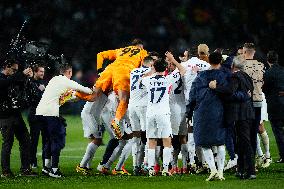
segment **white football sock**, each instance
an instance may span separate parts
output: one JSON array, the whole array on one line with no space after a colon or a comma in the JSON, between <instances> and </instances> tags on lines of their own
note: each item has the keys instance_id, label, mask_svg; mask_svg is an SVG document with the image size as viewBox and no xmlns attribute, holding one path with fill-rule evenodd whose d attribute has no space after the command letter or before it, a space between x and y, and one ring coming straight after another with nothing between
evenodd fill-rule
<instances>
[{"instance_id":1,"label":"white football sock","mask_svg":"<svg viewBox=\"0 0 284 189\"><path fill-rule=\"evenodd\" d=\"M155 149L150 149L149 147L148 152L148 166L149 168L154 167L155 163Z\"/></svg>"},{"instance_id":2,"label":"white football sock","mask_svg":"<svg viewBox=\"0 0 284 189\"><path fill-rule=\"evenodd\" d=\"M205 160L209 167L211 172L214 171L218 170L216 168L216 167L214 159L213 153L211 149L212 148L202 148L202 149L204 156Z\"/></svg>"},{"instance_id":3,"label":"white football sock","mask_svg":"<svg viewBox=\"0 0 284 189\"><path fill-rule=\"evenodd\" d=\"M161 151L161 146L156 146L155 151L155 164L159 164L159 162Z\"/></svg>"},{"instance_id":4,"label":"white football sock","mask_svg":"<svg viewBox=\"0 0 284 189\"><path fill-rule=\"evenodd\" d=\"M122 168L122 167L129 156L131 152L133 142L131 141L133 140L129 140L124 147L121 154L119 158L119 160L116 166L116 170L121 170Z\"/></svg>"},{"instance_id":5,"label":"white football sock","mask_svg":"<svg viewBox=\"0 0 284 189\"><path fill-rule=\"evenodd\" d=\"M124 140L120 140L119 143L120 144L116 147L108 161L105 165L106 168L110 169L113 163L121 154L123 149L126 144L126 141Z\"/></svg>"},{"instance_id":6,"label":"white football sock","mask_svg":"<svg viewBox=\"0 0 284 189\"><path fill-rule=\"evenodd\" d=\"M181 148L182 160L182 166L183 168L187 168L187 162L188 152L188 148L187 144L181 144Z\"/></svg>"},{"instance_id":7,"label":"white football sock","mask_svg":"<svg viewBox=\"0 0 284 189\"><path fill-rule=\"evenodd\" d=\"M201 160L202 164L205 164L206 162L204 156L203 151L201 147L197 147L196 150L196 154L200 162Z\"/></svg>"},{"instance_id":8,"label":"white football sock","mask_svg":"<svg viewBox=\"0 0 284 189\"><path fill-rule=\"evenodd\" d=\"M144 163L145 166L148 166L148 151L149 147L148 140L149 140L148 138L145 146L145 150Z\"/></svg>"},{"instance_id":9,"label":"white football sock","mask_svg":"<svg viewBox=\"0 0 284 189\"><path fill-rule=\"evenodd\" d=\"M142 144L138 147L140 147L138 153L137 159L136 162L137 160L137 165L140 166L142 165L145 154L145 144L141 143Z\"/></svg>"},{"instance_id":10,"label":"white football sock","mask_svg":"<svg viewBox=\"0 0 284 189\"><path fill-rule=\"evenodd\" d=\"M257 154L259 157L263 156L263 152L261 148L259 135L257 135L257 143L256 150Z\"/></svg>"},{"instance_id":11,"label":"white football sock","mask_svg":"<svg viewBox=\"0 0 284 189\"><path fill-rule=\"evenodd\" d=\"M94 158L95 153L93 153L93 154L90 158L89 162L88 162L86 167L89 168L91 168L92 164L93 156Z\"/></svg>"},{"instance_id":12,"label":"white football sock","mask_svg":"<svg viewBox=\"0 0 284 189\"><path fill-rule=\"evenodd\" d=\"M225 147L223 144L222 146L218 146L217 149L217 162L218 172L223 174L224 166L226 152L225 151Z\"/></svg>"},{"instance_id":13,"label":"white football sock","mask_svg":"<svg viewBox=\"0 0 284 189\"><path fill-rule=\"evenodd\" d=\"M179 150L175 150L173 149L172 157L172 161L171 162L172 167L177 167L178 165L178 160Z\"/></svg>"},{"instance_id":14,"label":"white football sock","mask_svg":"<svg viewBox=\"0 0 284 189\"><path fill-rule=\"evenodd\" d=\"M133 161L133 167L138 166L137 163L138 156L140 144L141 142L141 138L133 137L132 153Z\"/></svg>"},{"instance_id":15,"label":"white football sock","mask_svg":"<svg viewBox=\"0 0 284 189\"><path fill-rule=\"evenodd\" d=\"M268 135L266 131L265 131L261 134L260 134L263 146L264 146L265 152L265 156L266 158L270 158L270 154L269 143L269 139Z\"/></svg>"},{"instance_id":16,"label":"white football sock","mask_svg":"<svg viewBox=\"0 0 284 189\"><path fill-rule=\"evenodd\" d=\"M213 146L212 149L213 155L217 154L218 152L217 146Z\"/></svg>"},{"instance_id":17,"label":"white football sock","mask_svg":"<svg viewBox=\"0 0 284 189\"><path fill-rule=\"evenodd\" d=\"M195 163L195 158L194 160L195 154L195 145L193 135L193 133L188 133L188 143L187 141L188 147L188 151L190 163L191 165Z\"/></svg>"},{"instance_id":18,"label":"white football sock","mask_svg":"<svg viewBox=\"0 0 284 189\"><path fill-rule=\"evenodd\" d=\"M45 159L45 167L50 168L51 168L51 159Z\"/></svg>"},{"instance_id":19,"label":"white football sock","mask_svg":"<svg viewBox=\"0 0 284 189\"><path fill-rule=\"evenodd\" d=\"M86 151L81 161L80 166L81 167L87 167L87 162L88 164L90 160L91 162L91 159L94 155L98 147L98 145L97 145L92 142L90 142L87 146Z\"/></svg>"},{"instance_id":20,"label":"white football sock","mask_svg":"<svg viewBox=\"0 0 284 189\"><path fill-rule=\"evenodd\" d=\"M163 152L163 170L168 172L168 169L169 163L171 159L172 154L171 151L172 151L171 148L167 147L164 147Z\"/></svg>"}]
</instances>

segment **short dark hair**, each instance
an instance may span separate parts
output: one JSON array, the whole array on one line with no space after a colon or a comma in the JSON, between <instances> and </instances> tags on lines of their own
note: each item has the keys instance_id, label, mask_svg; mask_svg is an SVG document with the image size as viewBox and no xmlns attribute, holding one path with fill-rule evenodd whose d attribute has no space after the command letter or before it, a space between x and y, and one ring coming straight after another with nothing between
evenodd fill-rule
<instances>
[{"instance_id":1,"label":"short dark hair","mask_svg":"<svg viewBox=\"0 0 284 189\"><path fill-rule=\"evenodd\" d=\"M267 61L272 64L274 64L278 63L278 55L276 51L269 51L267 54Z\"/></svg>"},{"instance_id":2,"label":"short dark hair","mask_svg":"<svg viewBox=\"0 0 284 189\"><path fill-rule=\"evenodd\" d=\"M252 49L255 50L256 48L254 43L245 43L243 47L248 49Z\"/></svg>"},{"instance_id":3,"label":"short dark hair","mask_svg":"<svg viewBox=\"0 0 284 189\"><path fill-rule=\"evenodd\" d=\"M45 62L43 60L39 60L37 61L36 61L34 65L32 67L33 71L36 72L37 72L40 67L41 67L45 68L44 64L45 66Z\"/></svg>"},{"instance_id":4,"label":"short dark hair","mask_svg":"<svg viewBox=\"0 0 284 189\"><path fill-rule=\"evenodd\" d=\"M148 53L148 56L155 56L159 57L160 56L158 52L154 51L152 51Z\"/></svg>"},{"instance_id":5,"label":"short dark hair","mask_svg":"<svg viewBox=\"0 0 284 189\"><path fill-rule=\"evenodd\" d=\"M33 72L38 72L39 68L45 68L43 65L37 64L35 65L34 65L32 69L33 69Z\"/></svg>"},{"instance_id":6,"label":"short dark hair","mask_svg":"<svg viewBox=\"0 0 284 189\"><path fill-rule=\"evenodd\" d=\"M222 57L221 53L217 52L214 52L210 54L209 57L209 63L215 65L217 65L221 63L222 61Z\"/></svg>"},{"instance_id":7,"label":"short dark hair","mask_svg":"<svg viewBox=\"0 0 284 189\"><path fill-rule=\"evenodd\" d=\"M166 69L168 65L164 60L160 58L161 59L156 60L154 63L154 67L156 72L164 72Z\"/></svg>"},{"instance_id":8,"label":"short dark hair","mask_svg":"<svg viewBox=\"0 0 284 189\"><path fill-rule=\"evenodd\" d=\"M72 65L68 63L64 63L60 65L59 68L60 74L62 74L66 72L67 70L71 68L72 70Z\"/></svg>"},{"instance_id":9,"label":"short dark hair","mask_svg":"<svg viewBox=\"0 0 284 189\"><path fill-rule=\"evenodd\" d=\"M237 50L242 49L243 49L243 45L239 45L237 48Z\"/></svg>"},{"instance_id":10,"label":"short dark hair","mask_svg":"<svg viewBox=\"0 0 284 189\"><path fill-rule=\"evenodd\" d=\"M8 58L10 59L6 59L3 64L3 68L8 67L10 67L15 64L19 64L19 63L16 59L12 58Z\"/></svg>"},{"instance_id":11,"label":"short dark hair","mask_svg":"<svg viewBox=\"0 0 284 189\"><path fill-rule=\"evenodd\" d=\"M192 56L197 57L198 55L198 50L197 46L192 46L189 50L190 56Z\"/></svg>"},{"instance_id":12,"label":"short dark hair","mask_svg":"<svg viewBox=\"0 0 284 189\"><path fill-rule=\"evenodd\" d=\"M142 39L136 38L132 40L131 45L135 46L136 45L143 45L143 41L141 40Z\"/></svg>"},{"instance_id":13,"label":"short dark hair","mask_svg":"<svg viewBox=\"0 0 284 189\"><path fill-rule=\"evenodd\" d=\"M149 62L154 60L151 56L147 55L149 56L146 56L143 60L144 63L149 63Z\"/></svg>"},{"instance_id":14,"label":"short dark hair","mask_svg":"<svg viewBox=\"0 0 284 189\"><path fill-rule=\"evenodd\" d=\"M222 54L223 50L222 48L216 48L214 51L214 52L218 52Z\"/></svg>"}]
</instances>

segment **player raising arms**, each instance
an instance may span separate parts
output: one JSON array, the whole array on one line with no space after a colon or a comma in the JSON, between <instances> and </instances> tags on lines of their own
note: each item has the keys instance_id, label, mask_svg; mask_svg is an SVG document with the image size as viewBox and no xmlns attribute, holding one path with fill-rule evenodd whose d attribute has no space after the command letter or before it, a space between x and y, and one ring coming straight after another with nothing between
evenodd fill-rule
<instances>
[{"instance_id":1,"label":"player raising arms","mask_svg":"<svg viewBox=\"0 0 284 189\"><path fill-rule=\"evenodd\" d=\"M131 44L131 45L123 48L112 50L105 51L98 53L97 58L97 69L101 68L105 59L115 61L107 67L101 74L101 75L96 82L93 88L94 92L93 95L86 95L82 93L77 93L77 96L83 99L91 101L97 100L97 99L102 93L106 93L111 90L115 91L119 98L119 102L118 106L116 110L115 119L113 120L111 125L117 138L121 139L122 135L120 128L120 121L125 114L127 109L128 105L130 86L130 71L140 66L142 61L147 55L147 51L143 49L143 42L138 39L134 39Z\"/></svg>"}]
</instances>

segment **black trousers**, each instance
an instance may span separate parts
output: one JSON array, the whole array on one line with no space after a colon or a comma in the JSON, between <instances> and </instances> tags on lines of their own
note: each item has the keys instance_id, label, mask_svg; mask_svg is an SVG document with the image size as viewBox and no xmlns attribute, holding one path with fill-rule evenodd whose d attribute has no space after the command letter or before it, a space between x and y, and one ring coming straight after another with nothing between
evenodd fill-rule
<instances>
[{"instance_id":1,"label":"black trousers","mask_svg":"<svg viewBox=\"0 0 284 189\"><path fill-rule=\"evenodd\" d=\"M252 139L251 137L252 146L254 151L254 155L256 155L257 139L257 134L259 130L259 128L261 117L261 107L254 107L255 113L255 119L253 120L253 124L254 130L252 130L251 135Z\"/></svg>"},{"instance_id":2,"label":"black trousers","mask_svg":"<svg viewBox=\"0 0 284 189\"><path fill-rule=\"evenodd\" d=\"M29 124L30 128L31 146L31 165L36 166L37 166L37 150L40 133L42 136L42 149L43 155L42 153L43 165L44 163L44 156L45 158L44 152L44 148L47 138L47 126L45 125L44 118L43 116L38 116L33 114L29 114L28 119Z\"/></svg>"},{"instance_id":3,"label":"black trousers","mask_svg":"<svg viewBox=\"0 0 284 189\"><path fill-rule=\"evenodd\" d=\"M66 127L65 121L62 117L48 116L44 116L46 127L47 125L47 139L44 148L44 152L43 152L45 159L52 159L52 168L58 168L60 154L62 149L65 147L66 130L65 126Z\"/></svg>"},{"instance_id":4,"label":"black trousers","mask_svg":"<svg viewBox=\"0 0 284 189\"><path fill-rule=\"evenodd\" d=\"M19 142L19 146L21 163L21 171L25 170L30 169L30 139L29 135L28 130L23 119L21 115L16 116L12 116L6 119L0 119L0 127L2 136L3 144L2 142L1 159L1 163L2 171L3 173L10 172L10 160L11 150L13 145L14 139L14 135Z\"/></svg>"},{"instance_id":5,"label":"black trousers","mask_svg":"<svg viewBox=\"0 0 284 189\"><path fill-rule=\"evenodd\" d=\"M270 121L272 128L276 141L279 152L280 158L284 159L284 118L282 119L271 119Z\"/></svg>"},{"instance_id":6,"label":"black trousers","mask_svg":"<svg viewBox=\"0 0 284 189\"><path fill-rule=\"evenodd\" d=\"M255 158L253 146L254 136L251 134L255 132L255 128L252 120L246 120L244 121L236 121L235 125L236 129L236 138L238 157L238 172L242 173L246 173L249 175L255 175Z\"/></svg>"}]
</instances>

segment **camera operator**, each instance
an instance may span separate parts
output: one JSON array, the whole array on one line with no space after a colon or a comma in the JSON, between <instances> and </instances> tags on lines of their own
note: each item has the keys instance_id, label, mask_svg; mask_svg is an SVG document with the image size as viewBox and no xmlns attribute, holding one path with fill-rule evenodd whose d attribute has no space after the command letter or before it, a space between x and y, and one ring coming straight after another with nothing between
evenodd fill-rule
<instances>
[{"instance_id":1,"label":"camera operator","mask_svg":"<svg viewBox=\"0 0 284 189\"><path fill-rule=\"evenodd\" d=\"M44 147L45 143L45 136L44 123L43 116L41 116L35 115L36 111L36 108L40 100L45 89L45 84L43 79L45 74L45 69L43 65L39 64L33 67L33 79L31 79L31 84L33 88L33 95L32 102L30 106L28 117L28 122L30 127L31 145L31 161L32 169L36 169L38 165L37 164L37 149L40 133L42 136L42 147ZM44 159L43 157L43 161L44 163Z\"/></svg>"},{"instance_id":2,"label":"camera operator","mask_svg":"<svg viewBox=\"0 0 284 189\"><path fill-rule=\"evenodd\" d=\"M1 161L2 173L1 177L12 177L13 174L10 168L10 155L14 140L14 135L19 142L21 165L20 174L24 176L35 176L35 174L31 171L30 166L30 140L28 130L22 117L20 109L18 107L14 107L13 104L14 103L13 98L9 93L12 87L19 85L23 85L27 77L32 77L33 73L31 68L27 68L22 71L24 72L18 72L19 65L17 61L13 59L8 59L10 60L6 60L0 74L0 127L2 136L3 144L2 142Z\"/></svg>"}]
</instances>

